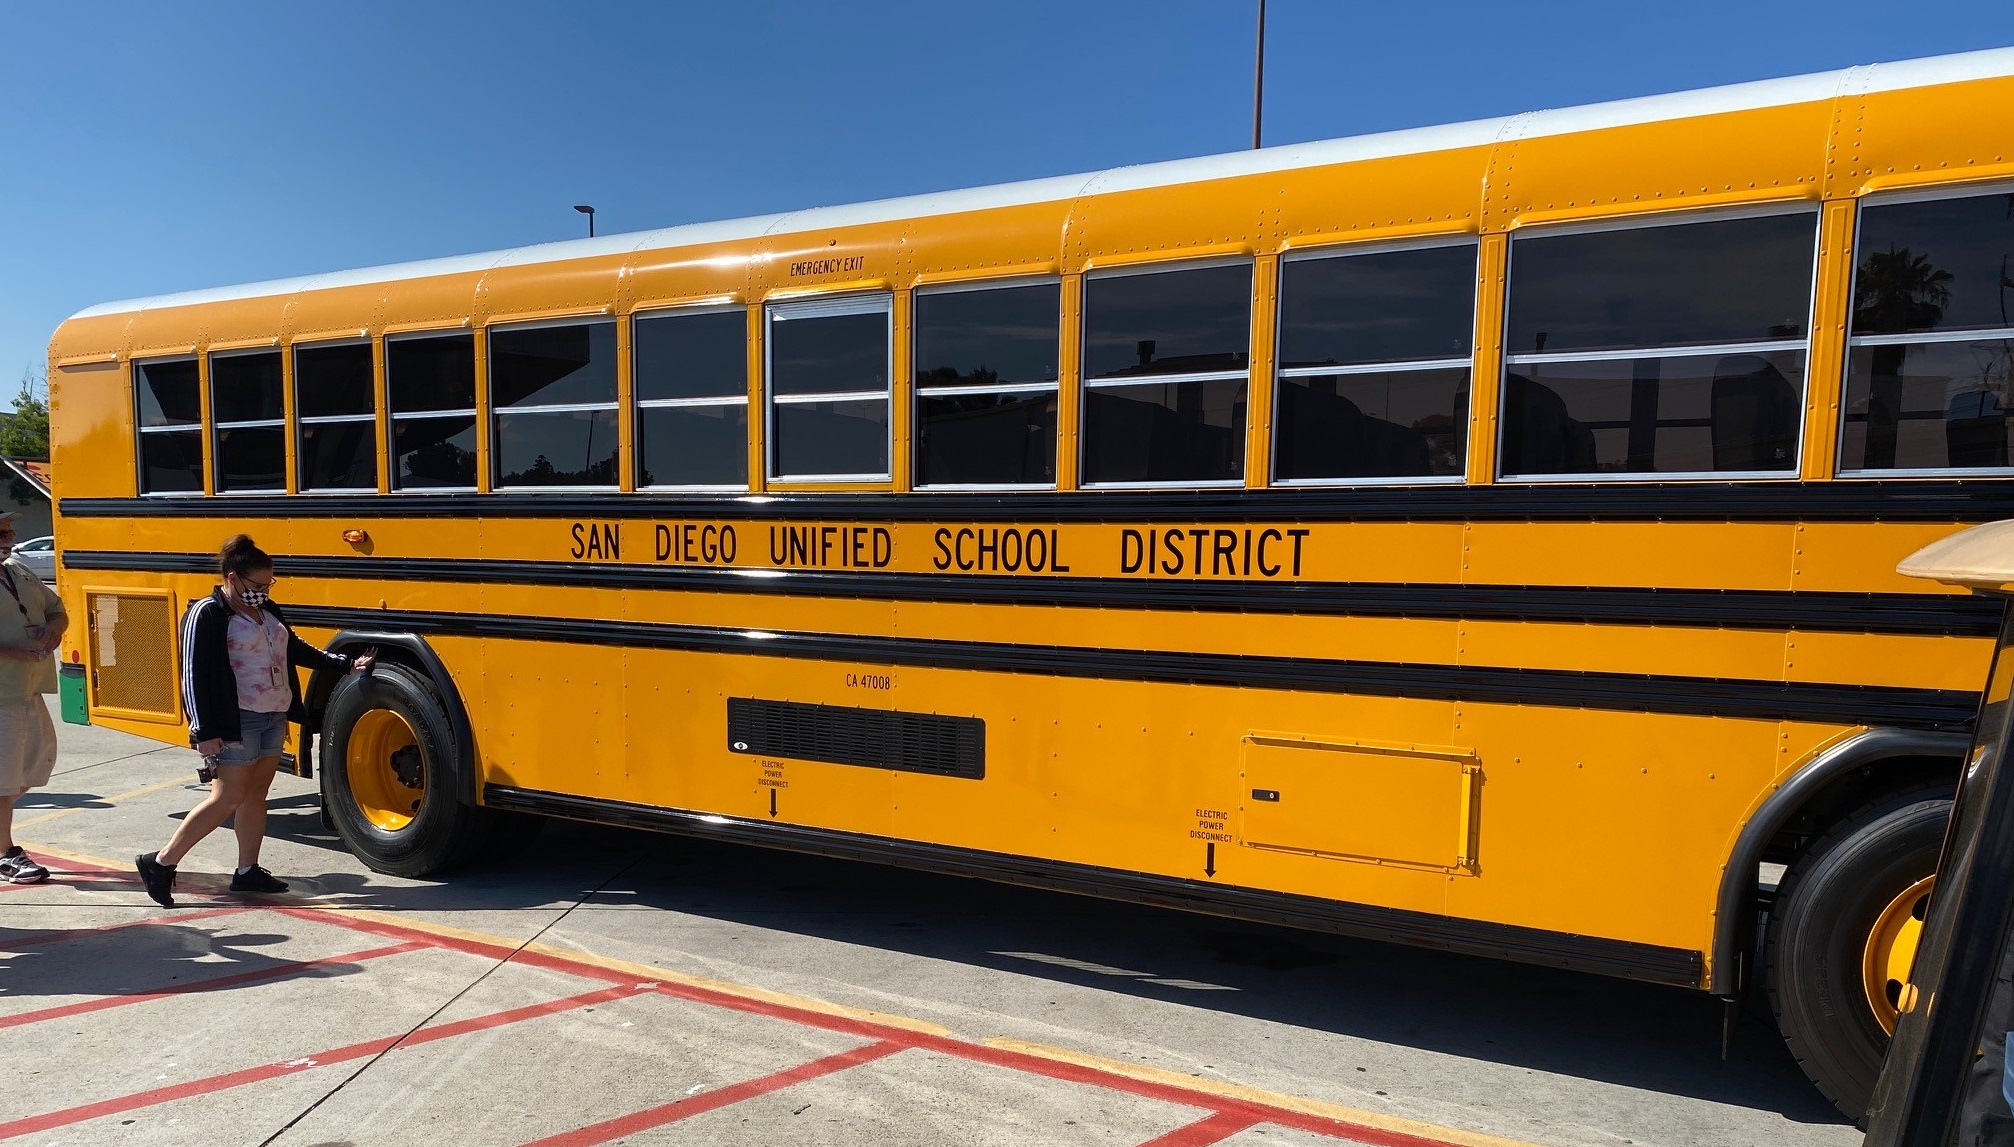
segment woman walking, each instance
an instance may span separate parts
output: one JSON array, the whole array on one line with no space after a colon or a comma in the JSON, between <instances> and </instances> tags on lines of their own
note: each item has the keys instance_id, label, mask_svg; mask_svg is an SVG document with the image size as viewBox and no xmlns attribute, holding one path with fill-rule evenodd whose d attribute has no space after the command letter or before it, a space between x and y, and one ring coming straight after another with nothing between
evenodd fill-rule
<instances>
[{"instance_id":1,"label":"woman walking","mask_svg":"<svg viewBox=\"0 0 2014 1147\"><path fill-rule=\"evenodd\" d=\"M275 580L272 559L242 533L227 541L220 552L221 585L186 613L181 630L183 703L190 720L190 742L214 768L210 794L185 817L163 849L136 857L136 866L151 899L172 908L177 865L187 852L234 814L239 863L229 887L233 892L280 893L289 887L257 863L265 832L267 792L277 768L289 723L306 719L295 665L361 672L371 665L370 653L353 659L319 650L293 634L269 596Z\"/></svg>"}]
</instances>

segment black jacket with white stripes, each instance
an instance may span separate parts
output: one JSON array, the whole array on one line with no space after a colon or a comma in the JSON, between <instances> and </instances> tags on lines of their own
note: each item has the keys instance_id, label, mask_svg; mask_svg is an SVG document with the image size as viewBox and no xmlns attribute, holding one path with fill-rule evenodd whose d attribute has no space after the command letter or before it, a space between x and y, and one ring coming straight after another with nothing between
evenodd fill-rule
<instances>
[{"instance_id":1,"label":"black jacket with white stripes","mask_svg":"<svg viewBox=\"0 0 2014 1147\"><path fill-rule=\"evenodd\" d=\"M181 680L183 705L190 721L190 745L214 738L233 742L241 739L237 683L230 662L227 637L232 608L219 587L209 596L194 603L186 613L181 626L182 655ZM278 607L269 601L261 608L287 627L290 700L288 720L301 724L307 717L299 681L291 667L327 668L339 672L347 670L351 660L345 655L326 653L296 636Z\"/></svg>"}]
</instances>

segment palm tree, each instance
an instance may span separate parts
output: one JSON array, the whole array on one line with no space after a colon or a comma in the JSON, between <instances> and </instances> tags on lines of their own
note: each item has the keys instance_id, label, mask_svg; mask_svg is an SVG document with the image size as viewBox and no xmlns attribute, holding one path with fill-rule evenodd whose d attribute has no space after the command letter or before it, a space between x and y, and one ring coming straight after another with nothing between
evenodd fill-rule
<instances>
[{"instance_id":1,"label":"palm tree","mask_svg":"<svg viewBox=\"0 0 2014 1147\"><path fill-rule=\"evenodd\" d=\"M1892 247L1887 252L1870 252L1860 266L1856 281L1853 332L1858 335L1911 332L1934 328L1950 301L1952 273L1934 267L1926 256ZM1870 390L1866 415L1866 455L1863 465L1871 469L1893 468L1896 459L1903 384L1902 369L1910 347L1893 343L1871 348Z\"/></svg>"}]
</instances>

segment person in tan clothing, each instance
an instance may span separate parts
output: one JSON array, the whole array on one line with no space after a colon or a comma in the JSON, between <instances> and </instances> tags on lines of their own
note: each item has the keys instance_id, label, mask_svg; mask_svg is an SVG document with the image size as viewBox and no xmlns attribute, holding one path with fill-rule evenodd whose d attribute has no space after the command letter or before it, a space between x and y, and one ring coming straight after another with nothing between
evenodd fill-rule
<instances>
[{"instance_id":1,"label":"person in tan clothing","mask_svg":"<svg viewBox=\"0 0 2014 1147\"><path fill-rule=\"evenodd\" d=\"M0 514L0 589L7 596L0 600L0 881L25 885L48 879L48 870L28 856L12 838L13 808L19 796L48 782L57 754L56 733L42 694L57 692L54 653L69 622L60 598L11 553L15 539L14 512Z\"/></svg>"}]
</instances>

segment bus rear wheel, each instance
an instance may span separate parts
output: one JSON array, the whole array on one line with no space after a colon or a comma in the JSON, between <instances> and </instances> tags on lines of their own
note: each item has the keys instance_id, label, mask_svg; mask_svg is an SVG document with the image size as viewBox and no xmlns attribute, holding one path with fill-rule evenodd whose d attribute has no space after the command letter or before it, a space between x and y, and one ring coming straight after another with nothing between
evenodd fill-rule
<instances>
[{"instance_id":1,"label":"bus rear wheel","mask_svg":"<svg viewBox=\"0 0 2014 1147\"><path fill-rule=\"evenodd\" d=\"M1939 788L1893 794L1857 810L1816 841L1784 876L1768 931L1767 982L1778 1026L1793 1054L1816 1085L1844 1113L1857 1121L1865 1112L1896 1022L1900 993L1914 950L1950 807L1951 791Z\"/></svg>"},{"instance_id":2,"label":"bus rear wheel","mask_svg":"<svg viewBox=\"0 0 2014 1147\"><path fill-rule=\"evenodd\" d=\"M322 794L325 813L345 845L374 871L405 877L424 877L450 869L472 857L490 837L491 818L487 811L458 801L454 791L457 774L452 726L438 694L424 676L404 665L381 661L370 673L347 675L332 691L323 720Z\"/></svg>"}]
</instances>

